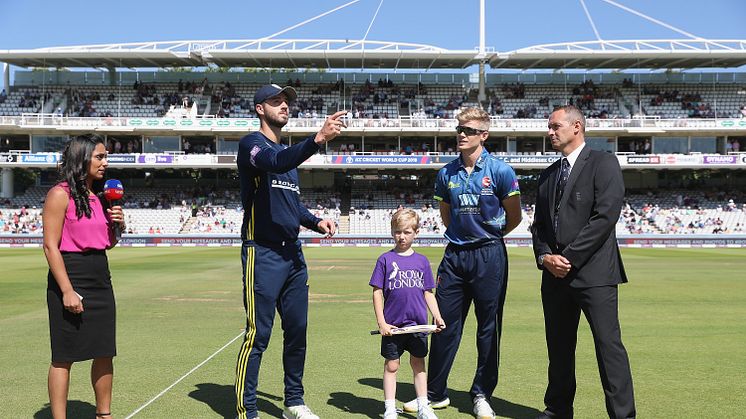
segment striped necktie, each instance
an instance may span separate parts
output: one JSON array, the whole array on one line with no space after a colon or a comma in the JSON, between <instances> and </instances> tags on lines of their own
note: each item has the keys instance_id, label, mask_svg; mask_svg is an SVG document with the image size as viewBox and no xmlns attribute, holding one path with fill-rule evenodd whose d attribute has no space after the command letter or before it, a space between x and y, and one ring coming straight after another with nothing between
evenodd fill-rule
<instances>
[{"instance_id":1,"label":"striped necktie","mask_svg":"<svg viewBox=\"0 0 746 419\"><path fill-rule=\"evenodd\" d=\"M561 162L561 166L555 190L554 213L554 227L555 233L557 232L559 207L570 172L570 165L568 159L563 157Z\"/></svg>"}]
</instances>

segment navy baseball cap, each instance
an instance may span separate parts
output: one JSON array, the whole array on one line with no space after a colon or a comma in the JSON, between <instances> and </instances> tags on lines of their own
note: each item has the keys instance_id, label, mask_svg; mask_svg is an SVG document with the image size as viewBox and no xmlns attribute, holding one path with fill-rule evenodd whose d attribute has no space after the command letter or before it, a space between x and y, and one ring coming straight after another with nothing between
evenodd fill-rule
<instances>
[{"instance_id":1,"label":"navy baseball cap","mask_svg":"<svg viewBox=\"0 0 746 419\"><path fill-rule=\"evenodd\" d=\"M277 96L282 93L286 94L289 102L293 102L297 97L297 93L294 88L290 86L282 87L276 84L269 84L261 87L257 90L254 96L254 105L262 103L268 99Z\"/></svg>"}]
</instances>

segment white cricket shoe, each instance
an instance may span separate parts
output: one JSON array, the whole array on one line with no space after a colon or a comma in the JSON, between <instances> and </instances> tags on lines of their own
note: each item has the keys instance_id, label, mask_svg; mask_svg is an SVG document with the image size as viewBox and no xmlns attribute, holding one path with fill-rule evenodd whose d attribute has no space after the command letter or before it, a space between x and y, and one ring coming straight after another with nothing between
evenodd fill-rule
<instances>
[{"instance_id":1,"label":"white cricket shoe","mask_svg":"<svg viewBox=\"0 0 746 419\"><path fill-rule=\"evenodd\" d=\"M304 405L299 405L295 406L288 407L284 410L282 415L283 419L319 419L319 416L315 415L308 406Z\"/></svg>"},{"instance_id":2,"label":"white cricket shoe","mask_svg":"<svg viewBox=\"0 0 746 419\"><path fill-rule=\"evenodd\" d=\"M419 405L418 404L417 399L410 400L412 401L406 402L403 406L403 411L411 413L417 413L419 409ZM448 398L442 399L444 400L434 402L430 401L428 402L430 407L433 409L444 409L450 405L450 399Z\"/></svg>"},{"instance_id":3,"label":"white cricket shoe","mask_svg":"<svg viewBox=\"0 0 746 419\"><path fill-rule=\"evenodd\" d=\"M492 409L489 403L486 399L484 395L478 394L474 399L474 404L473 411L477 419L495 419L495 413Z\"/></svg>"},{"instance_id":4,"label":"white cricket shoe","mask_svg":"<svg viewBox=\"0 0 746 419\"><path fill-rule=\"evenodd\" d=\"M423 408L419 409L417 415L417 419L438 419L431 406L424 406Z\"/></svg>"},{"instance_id":5,"label":"white cricket shoe","mask_svg":"<svg viewBox=\"0 0 746 419\"><path fill-rule=\"evenodd\" d=\"M398 419L398 413L396 409L391 409L393 410L387 410L384 412L383 419Z\"/></svg>"}]
</instances>

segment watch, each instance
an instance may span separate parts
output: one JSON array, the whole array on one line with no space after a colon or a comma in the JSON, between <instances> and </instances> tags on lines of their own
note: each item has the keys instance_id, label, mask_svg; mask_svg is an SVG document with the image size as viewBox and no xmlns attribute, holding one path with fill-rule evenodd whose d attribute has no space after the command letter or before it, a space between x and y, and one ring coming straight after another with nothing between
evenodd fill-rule
<instances>
[{"instance_id":1,"label":"watch","mask_svg":"<svg viewBox=\"0 0 746 419\"><path fill-rule=\"evenodd\" d=\"M543 266L543 264L544 260L547 255L546 253L538 256L537 261L539 266Z\"/></svg>"}]
</instances>

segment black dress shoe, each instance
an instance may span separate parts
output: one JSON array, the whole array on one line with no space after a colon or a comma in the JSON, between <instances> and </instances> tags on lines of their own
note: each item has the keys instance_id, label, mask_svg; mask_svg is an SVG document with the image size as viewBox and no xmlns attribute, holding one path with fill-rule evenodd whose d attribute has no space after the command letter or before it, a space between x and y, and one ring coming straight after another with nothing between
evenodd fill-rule
<instances>
[{"instance_id":1,"label":"black dress shoe","mask_svg":"<svg viewBox=\"0 0 746 419\"><path fill-rule=\"evenodd\" d=\"M545 410L537 415L536 419L573 419L573 415L564 415L556 414L548 410Z\"/></svg>"}]
</instances>

